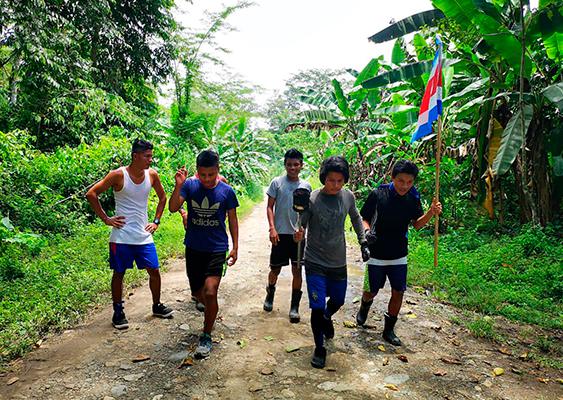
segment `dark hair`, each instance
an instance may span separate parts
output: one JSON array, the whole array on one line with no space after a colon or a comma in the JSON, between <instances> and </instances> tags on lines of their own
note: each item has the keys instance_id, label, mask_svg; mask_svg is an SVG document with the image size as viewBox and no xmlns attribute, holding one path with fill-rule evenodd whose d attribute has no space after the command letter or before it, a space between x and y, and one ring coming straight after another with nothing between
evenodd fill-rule
<instances>
[{"instance_id":1,"label":"dark hair","mask_svg":"<svg viewBox=\"0 0 563 400\"><path fill-rule=\"evenodd\" d=\"M219 167L219 156L216 151L209 149L201 151L197 157L196 162L196 167Z\"/></svg>"},{"instance_id":2,"label":"dark hair","mask_svg":"<svg viewBox=\"0 0 563 400\"><path fill-rule=\"evenodd\" d=\"M284 164L286 163L288 159L298 159L302 164L303 160L303 154L298 150L294 148L290 148L292 149L287 150L284 156Z\"/></svg>"},{"instance_id":3,"label":"dark hair","mask_svg":"<svg viewBox=\"0 0 563 400\"><path fill-rule=\"evenodd\" d=\"M153 149L153 145L149 142L143 139L139 138L135 139L133 143L131 153L132 151L132 157L134 153L140 154L147 150L151 150Z\"/></svg>"},{"instance_id":4,"label":"dark hair","mask_svg":"<svg viewBox=\"0 0 563 400\"><path fill-rule=\"evenodd\" d=\"M409 160L401 159L396 162L393 167L392 172L392 178L395 178L399 173L403 173L407 174L412 175L416 178L418 174L419 170L417 166L411 161Z\"/></svg>"},{"instance_id":5,"label":"dark hair","mask_svg":"<svg viewBox=\"0 0 563 400\"><path fill-rule=\"evenodd\" d=\"M329 172L333 172L340 173L344 176L345 183L347 183L349 179L349 166L347 160L342 156L330 156L323 161L320 170L319 179L324 186L326 177Z\"/></svg>"}]
</instances>

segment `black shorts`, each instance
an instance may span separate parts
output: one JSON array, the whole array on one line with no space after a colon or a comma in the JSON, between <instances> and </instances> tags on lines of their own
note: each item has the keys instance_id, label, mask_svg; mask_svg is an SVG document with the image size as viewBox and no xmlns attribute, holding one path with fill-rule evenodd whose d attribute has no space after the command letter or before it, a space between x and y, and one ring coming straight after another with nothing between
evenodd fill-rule
<instances>
[{"instance_id":1,"label":"black shorts","mask_svg":"<svg viewBox=\"0 0 563 400\"><path fill-rule=\"evenodd\" d=\"M214 253L208 252L202 252L186 247L186 274L187 274L192 294L198 291L204 286L206 278L212 276L224 276L227 268L226 260L227 252L218 252Z\"/></svg>"},{"instance_id":2,"label":"black shorts","mask_svg":"<svg viewBox=\"0 0 563 400\"><path fill-rule=\"evenodd\" d=\"M297 257L298 243L295 242L292 234L279 234L279 241L277 245L272 245L270 259L270 269L278 269L289 264L289 260L291 260L292 265L297 265ZM303 264L305 239L300 243L301 247L301 264Z\"/></svg>"}]
</instances>

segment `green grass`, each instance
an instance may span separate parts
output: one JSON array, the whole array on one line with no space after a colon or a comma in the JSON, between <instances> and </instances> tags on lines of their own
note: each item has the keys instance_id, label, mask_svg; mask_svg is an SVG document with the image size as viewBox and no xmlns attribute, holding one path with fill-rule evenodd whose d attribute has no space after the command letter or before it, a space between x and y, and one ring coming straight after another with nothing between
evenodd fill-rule
<instances>
[{"instance_id":1,"label":"green grass","mask_svg":"<svg viewBox=\"0 0 563 400\"><path fill-rule=\"evenodd\" d=\"M66 328L83 319L86 314L98 305L110 302L110 288L111 272L108 265L108 248L109 228L100 222L82 227L74 236L65 238L57 236L44 240L32 247L22 248L13 245L10 250L0 254L0 266L8 271L14 271L17 278L0 280L0 366L28 352L37 341L49 333ZM166 259L184 252L183 240L184 231L179 214L171 215L166 211L161 224L154 236L161 266ZM135 269L125 274L124 292L147 281L146 272ZM251 211L257 200L242 198L238 212L239 222Z\"/></svg>"},{"instance_id":2,"label":"green grass","mask_svg":"<svg viewBox=\"0 0 563 400\"><path fill-rule=\"evenodd\" d=\"M486 315L500 315L517 322L535 324L547 329L563 329L563 242L557 229L524 228L513 236L506 235L481 233L476 230L459 230L440 237L438 268L434 269L433 262L433 238L411 231L409 255L409 284L430 288L435 297L464 309L474 311ZM474 321L475 329L485 336L494 334Z\"/></svg>"}]
</instances>

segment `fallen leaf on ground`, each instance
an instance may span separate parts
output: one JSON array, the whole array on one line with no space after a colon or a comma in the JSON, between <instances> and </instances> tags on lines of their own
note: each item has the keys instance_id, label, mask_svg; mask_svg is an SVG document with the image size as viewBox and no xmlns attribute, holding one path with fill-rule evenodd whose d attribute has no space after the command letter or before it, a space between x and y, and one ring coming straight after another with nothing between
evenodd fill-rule
<instances>
[{"instance_id":1,"label":"fallen leaf on ground","mask_svg":"<svg viewBox=\"0 0 563 400\"><path fill-rule=\"evenodd\" d=\"M436 370L438 371L434 371L434 375L439 376L445 376L447 373L447 371L441 370Z\"/></svg>"},{"instance_id":2,"label":"fallen leaf on ground","mask_svg":"<svg viewBox=\"0 0 563 400\"><path fill-rule=\"evenodd\" d=\"M222 377L218 372L217 374L216 377L217 375L217 380L221 380L222 378Z\"/></svg>"},{"instance_id":3,"label":"fallen leaf on ground","mask_svg":"<svg viewBox=\"0 0 563 400\"><path fill-rule=\"evenodd\" d=\"M454 358L452 359L444 357L440 359L442 360L442 361L449 364L461 365L462 364L461 360Z\"/></svg>"},{"instance_id":4,"label":"fallen leaf on ground","mask_svg":"<svg viewBox=\"0 0 563 400\"><path fill-rule=\"evenodd\" d=\"M404 355L397 355L397 358L401 361L407 363L408 363L408 357Z\"/></svg>"},{"instance_id":5,"label":"fallen leaf on ground","mask_svg":"<svg viewBox=\"0 0 563 400\"><path fill-rule=\"evenodd\" d=\"M398 390L397 386L396 386L392 384L387 384L389 385L386 385L383 387L396 391Z\"/></svg>"},{"instance_id":6,"label":"fallen leaf on ground","mask_svg":"<svg viewBox=\"0 0 563 400\"><path fill-rule=\"evenodd\" d=\"M325 367L324 370L326 371L335 372L336 370L336 368L332 366L328 366L330 367Z\"/></svg>"},{"instance_id":7,"label":"fallen leaf on ground","mask_svg":"<svg viewBox=\"0 0 563 400\"><path fill-rule=\"evenodd\" d=\"M285 347L285 351L288 353L290 353L300 350L300 347L298 346L293 347L287 346L289 347Z\"/></svg>"},{"instance_id":8,"label":"fallen leaf on ground","mask_svg":"<svg viewBox=\"0 0 563 400\"><path fill-rule=\"evenodd\" d=\"M39 348L42 344L43 343L43 339L41 339L37 341L34 345L35 348Z\"/></svg>"},{"instance_id":9,"label":"fallen leaf on ground","mask_svg":"<svg viewBox=\"0 0 563 400\"><path fill-rule=\"evenodd\" d=\"M353 328L357 327L357 324L353 322L349 321L343 321L343 325L348 328Z\"/></svg>"},{"instance_id":10,"label":"fallen leaf on ground","mask_svg":"<svg viewBox=\"0 0 563 400\"><path fill-rule=\"evenodd\" d=\"M383 358L383 366L385 366L389 364L389 362L388 358Z\"/></svg>"},{"instance_id":11,"label":"fallen leaf on ground","mask_svg":"<svg viewBox=\"0 0 563 400\"><path fill-rule=\"evenodd\" d=\"M265 339L263 340L269 341L273 341L274 338L272 336L268 336L263 338Z\"/></svg>"},{"instance_id":12,"label":"fallen leaf on ground","mask_svg":"<svg viewBox=\"0 0 563 400\"><path fill-rule=\"evenodd\" d=\"M271 356L275 355L271 352L269 351L268 351L267 354Z\"/></svg>"},{"instance_id":13,"label":"fallen leaf on ground","mask_svg":"<svg viewBox=\"0 0 563 400\"><path fill-rule=\"evenodd\" d=\"M505 348L498 348L497 351L503 354L507 355L511 355L512 353L511 351Z\"/></svg>"},{"instance_id":14,"label":"fallen leaf on ground","mask_svg":"<svg viewBox=\"0 0 563 400\"><path fill-rule=\"evenodd\" d=\"M544 378L538 378L538 382L539 381L546 384L549 383L550 379Z\"/></svg>"},{"instance_id":15,"label":"fallen leaf on ground","mask_svg":"<svg viewBox=\"0 0 563 400\"><path fill-rule=\"evenodd\" d=\"M224 338L224 335L221 333L217 338L216 336L213 340L213 343L217 343L217 344L221 342Z\"/></svg>"},{"instance_id":16,"label":"fallen leaf on ground","mask_svg":"<svg viewBox=\"0 0 563 400\"><path fill-rule=\"evenodd\" d=\"M145 361L150 359L151 358L150 355L145 354L141 354L132 359L132 362L136 363L139 362Z\"/></svg>"},{"instance_id":17,"label":"fallen leaf on ground","mask_svg":"<svg viewBox=\"0 0 563 400\"><path fill-rule=\"evenodd\" d=\"M237 345L241 348L244 348L246 345L246 340L242 339L237 341Z\"/></svg>"},{"instance_id":18,"label":"fallen leaf on ground","mask_svg":"<svg viewBox=\"0 0 563 400\"><path fill-rule=\"evenodd\" d=\"M359 297L355 297L352 301L354 303L358 303L360 302L360 298Z\"/></svg>"},{"instance_id":19,"label":"fallen leaf on ground","mask_svg":"<svg viewBox=\"0 0 563 400\"><path fill-rule=\"evenodd\" d=\"M452 340L452 341L451 343L455 346L460 346L460 342L456 340Z\"/></svg>"},{"instance_id":20,"label":"fallen leaf on ground","mask_svg":"<svg viewBox=\"0 0 563 400\"><path fill-rule=\"evenodd\" d=\"M493 375L495 376L499 376L503 374L504 374L504 370L505 369L501 368L498 367L493 369Z\"/></svg>"},{"instance_id":21,"label":"fallen leaf on ground","mask_svg":"<svg viewBox=\"0 0 563 400\"><path fill-rule=\"evenodd\" d=\"M385 352L386 350L386 349L383 345L379 345L378 348L379 350Z\"/></svg>"},{"instance_id":22,"label":"fallen leaf on ground","mask_svg":"<svg viewBox=\"0 0 563 400\"><path fill-rule=\"evenodd\" d=\"M415 319L417 318L416 314L412 313L408 313L410 314L407 314L407 318Z\"/></svg>"},{"instance_id":23,"label":"fallen leaf on ground","mask_svg":"<svg viewBox=\"0 0 563 400\"><path fill-rule=\"evenodd\" d=\"M523 375L523 371L520 370L516 368L512 368L511 371L516 374L521 375Z\"/></svg>"},{"instance_id":24,"label":"fallen leaf on ground","mask_svg":"<svg viewBox=\"0 0 563 400\"><path fill-rule=\"evenodd\" d=\"M264 389L261 387L251 387L250 389L249 387L249 392L256 392L261 391Z\"/></svg>"},{"instance_id":25,"label":"fallen leaf on ground","mask_svg":"<svg viewBox=\"0 0 563 400\"><path fill-rule=\"evenodd\" d=\"M194 361L192 357L187 357L183 359L178 367L179 368L181 368L185 366L192 366L194 365Z\"/></svg>"},{"instance_id":26,"label":"fallen leaf on ground","mask_svg":"<svg viewBox=\"0 0 563 400\"><path fill-rule=\"evenodd\" d=\"M273 374L275 372L271 369L269 368L265 368L261 370L261 374L264 375L268 376Z\"/></svg>"},{"instance_id":27,"label":"fallen leaf on ground","mask_svg":"<svg viewBox=\"0 0 563 400\"><path fill-rule=\"evenodd\" d=\"M386 392L385 395L386 399L389 399L390 397L388 392Z\"/></svg>"},{"instance_id":28,"label":"fallen leaf on ground","mask_svg":"<svg viewBox=\"0 0 563 400\"><path fill-rule=\"evenodd\" d=\"M528 353L525 353L519 356L519 358L523 360L527 359L528 357Z\"/></svg>"},{"instance_id":29,"label":"fallen leaf on ground","mask_svg":"<svg viewBox=\"0 0 563 400\"><path fill-rule=\"evenodd\" d=\"M18 380L19 382L19 377L14 377L9 380L8 379L7 386L9 386L17 382Z\"/></svg>"},{"instance_id":30,"label":"fallen leaf on ground","mask_svg":"<svg viewBox=\"0 0 563 400\"><path fill-rule=\"evenodd\" d=\"M563 384L563 379L559 378L558 377L555 381L561 384Z\"/></svg>"}]
</instances>

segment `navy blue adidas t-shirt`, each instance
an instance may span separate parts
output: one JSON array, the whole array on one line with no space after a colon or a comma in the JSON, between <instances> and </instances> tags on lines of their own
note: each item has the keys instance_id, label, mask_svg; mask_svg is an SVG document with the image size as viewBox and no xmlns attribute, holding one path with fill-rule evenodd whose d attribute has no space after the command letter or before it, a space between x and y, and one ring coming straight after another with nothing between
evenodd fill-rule
<instances>
[{"instance_id":1,"label":"navy blue adidas t-shirt","mask_svg":"<svg viewBox=\"0 0 563 400\"><path fill-rule=\"evenodd\" d=\"M420 218L423 214L420 199L411 192L409 192L403 196L399 195L387 185L382 185L371 191L360 213L363 219L369 222L371 229L375 231L377 238L376 242L369 247L371 253L371 257L382 260L395 260L406 256L408 252L408 240L407 235L409 223L413 220Z\"/></svg>"},{"instance_id":2,"label":"navy blue adidas t-shirt","mask_svg":"<svg viewBox=\"0 0 563 400\"><path fill-rule=\"evenodd\" d=\"M225 223L227 211L238 207L239 205L236 195L232 187L219 180L216 187L212 189L205 189L201 184L200 179L188 179L183 185L181 189L180 196L186 200L188 215L188 219L186 233L184 241L185 246L198 251L209 252L228 252L229 246Z\"/></svg>"}]
</instances>

